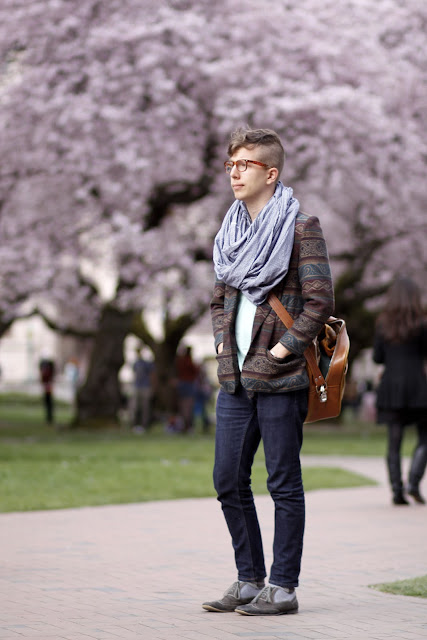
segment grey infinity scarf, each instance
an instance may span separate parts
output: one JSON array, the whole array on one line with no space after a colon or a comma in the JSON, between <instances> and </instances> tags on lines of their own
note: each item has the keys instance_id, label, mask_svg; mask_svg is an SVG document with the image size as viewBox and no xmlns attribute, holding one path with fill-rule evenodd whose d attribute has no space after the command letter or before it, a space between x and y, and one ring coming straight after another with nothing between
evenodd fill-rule
<instances>
[{"instance_id":1,"label":"grey infinity scarf","mask_svg":"<svg viewBox=\"0 0 427 640\"><path fill-rule=\"evenodd\" d=\"M299 210L299 201L293 198L293 190L279 181L273 195L253 222L242 201L236 200L230 208L215 239L213 252L214 266L217 277L227 284L242 291L248 299L256 305L262 304L266 299L269 292L283 279L287 272L294 241L295 218Z\"/></svg>"}]
</instances>

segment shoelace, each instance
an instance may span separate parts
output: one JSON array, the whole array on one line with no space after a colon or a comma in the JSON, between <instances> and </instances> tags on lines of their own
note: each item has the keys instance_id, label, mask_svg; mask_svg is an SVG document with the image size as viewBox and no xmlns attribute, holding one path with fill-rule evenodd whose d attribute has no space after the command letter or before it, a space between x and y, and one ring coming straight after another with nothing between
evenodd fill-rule
<instances>
[{"instance_id":1,"label":"shoelace","mask_svg":"<svg viewBox=\"0 0 427 640\"><path fill-rule=\"evenodd\" d=\"M267 585L259 592L259 594L255 597L254 602L256 602L259 600L263 600L266 602L271 602L271 598L272 588L271 586Z\"/></svg>"},{"instance_id":2,"label":"shoelace","mask_svg":"<svg viewBox=\"0 0 427 640\"><path fill-rule=\"evenodd\" d=\"M228 595L233 596L237 598L239 598L240 592L239 583L240 582L236 581L225 591L224 596L224 597Z\"/></svg>"}]
</instances>

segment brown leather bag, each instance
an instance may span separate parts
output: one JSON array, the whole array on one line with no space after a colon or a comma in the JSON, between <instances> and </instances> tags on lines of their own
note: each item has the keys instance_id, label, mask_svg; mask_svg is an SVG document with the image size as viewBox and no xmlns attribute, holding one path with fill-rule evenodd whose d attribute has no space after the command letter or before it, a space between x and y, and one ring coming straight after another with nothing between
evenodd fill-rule
<instances>
[{"instance_id":1,"label":"brown leather bag","mask_svg":"<svg viewBox=\"0 0 427 640\"><path fill-rule=\"evenodd\" d=\"M345 385L345 380L348 367L348 357L350 344L345 321L331 316L318 335L307 348L304 353L307 363L307 371L309 378L309 388L308 411L305 424L336 417L340 414ZM275 294L269 293L268 301L287 328L291 327L293 323L292 318Z\"/></svg>"}]
</instances>

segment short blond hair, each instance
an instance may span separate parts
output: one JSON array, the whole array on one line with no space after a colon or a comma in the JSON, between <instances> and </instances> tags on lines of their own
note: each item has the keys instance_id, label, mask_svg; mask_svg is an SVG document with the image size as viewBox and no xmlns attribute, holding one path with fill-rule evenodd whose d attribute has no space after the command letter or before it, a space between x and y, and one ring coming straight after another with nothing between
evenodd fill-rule
<instances>
[{"instance_id":1,"label":"short blond hair","mask_svg":"<svg viewBox=\"0 0 427 640\"><path fill-rule=\"evenodd\" d=\"M233 155L241 148L245 148L252 149L256 147L260 149L262 157L259 159L272 167L277 168L280 176L284 165L285 153L282 143L278 135L274 130L268 129L253 129L240 127L231 133L227 152L229 157Z\"/></svg>"}]
</instances>

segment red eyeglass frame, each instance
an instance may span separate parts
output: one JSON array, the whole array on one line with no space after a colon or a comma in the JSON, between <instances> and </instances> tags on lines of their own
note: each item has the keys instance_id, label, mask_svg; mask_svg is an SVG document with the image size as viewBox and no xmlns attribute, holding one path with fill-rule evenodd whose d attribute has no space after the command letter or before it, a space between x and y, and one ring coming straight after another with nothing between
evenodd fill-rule
<instances>
[{"instance_id":1,"label":"red eyeglass frame","mask_svg":"<svg viewBox=\"0 0 427 640\"><path fill-rule=\"evenodd\" d=\"M250 160L241 158L236 161L234 161L228 160L224 162L224 166L227 173L231 173L232 170L235 165L237 169L237 163L243 161L247 164L246 165L244 169L239 169L237 170L241 172L246 171L247 167L248 162L249 163L261 166L269 169L269 165L266 164L258 161Z\"/></svg>"}]
</instances>

